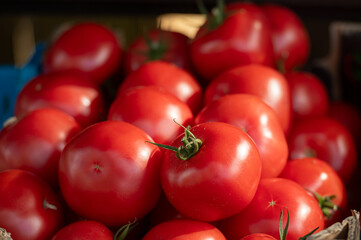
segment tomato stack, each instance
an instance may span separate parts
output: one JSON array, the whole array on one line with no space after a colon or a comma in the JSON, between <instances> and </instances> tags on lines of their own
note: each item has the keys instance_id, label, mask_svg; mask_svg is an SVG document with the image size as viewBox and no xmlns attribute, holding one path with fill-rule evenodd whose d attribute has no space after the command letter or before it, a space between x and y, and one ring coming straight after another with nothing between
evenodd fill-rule
<instances>
[{"instance_id":1,"label":"tomato stack","mask_svg":"<svg viewBox=\"0 0 361 240\"><path fill-rule=\"evenodd\" d=\"M321 79L304 69L310 50L309 36L299 17L288 8L278 5L235 2L225 6L221 4L211 13L193 40L180 33L157 29L153 29L125 47L111 29L98 23L83 22L74 24L62 32L49 45L43 59L43 72L30 81L18 95L13 118L6 122L0 133L0 226L6 229L16 240L113 239L277 239L287 233L287 239L292 240L320 231L351 214L351 209L359 210L361 206L358 181L357 146L360 142L361 114L350 104L333 102Z\"/></svg>"}]
</instances>

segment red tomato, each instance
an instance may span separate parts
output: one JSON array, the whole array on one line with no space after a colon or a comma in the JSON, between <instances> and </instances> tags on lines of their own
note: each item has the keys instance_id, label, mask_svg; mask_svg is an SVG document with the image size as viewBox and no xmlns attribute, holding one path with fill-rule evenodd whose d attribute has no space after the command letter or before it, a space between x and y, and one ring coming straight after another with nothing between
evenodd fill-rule
<instances>
[{"instance_id":1,"label":"red tomato","mask_svg":"<svg viewBox=\"0 0 361 240\"><path fill-rule=\"evenodd\" d=\"M267 20L264 16L251 11L247 8L244 8L243 11L230 11L222 21L217 23L217 26L212 26L214 22L214 18L209 19L200 29L190 45L190 50L191 58L197 72L208 82L222 72L237 66L253 63L271 66L275 66L271 35L271 31Z\"/></svg>"},{"instance_id":2,"label":"red tomato","mask_svg":"<svg viewBox=\"0 0 361 240\"><path fill-rule=\"evenodd\" d=\"M357 158L355 145L350 134L346 128L335 120L328 117L308 117L310 118L295 122L291 131L288 137L289 150L291 159L296 158L315 157L327 162L339 175L343 181L347 184L352 176L355 170Z\"/></svg>"},{"instance_id":3,"label":"red tomato","mask_svg":"<svg viewBox=\"0 0 361 240\"><path fill-rule=\"evenodd\" d=\"M326 88L320 79L314 75L310 73L306 72L289 72L285 74L285 76L289 83L292 100L292 106L293 114L294 118L298 118L312 116L322 115L326 115L330 104L328 93Z\"/></svg>"},{"instance_id":4,"label":"red tomato","mask_svg":"<svg viewBox=\"0 0 361 240\"><path fill-rule=\"evenodd\" d=\"M171 146L176 149L180 149L180 156L172 151L166 151L163 160L161 170L161 181L164 192L171 203L183 216L203 221L214 221L231 216L246 207L252 199L256 191L261 174L261 162L257 148L252 139L242 130L229 124L218 122L210 122L196 125L190 129L195 137L189 137L181 135L172 142ZM192 154L183 153L188 151L192 152ZM183 142L187 147L182 147ZM183 161L179 158L185 158Z\"/></svg>"},{"instance_id":5,"label":"red tomato","mask_svg":"<svg viewBox=\"0 0 361 240\"><path fill-rule=\"evenodd\" d=\"M273 110L258 97L254 95L244 94L229 94L231 95L224 96L212 102L202 109L199 114L195 117L195 125L204 122L224 122L235 126L245 131L254 141L259 151L262 162L262 178L277 177L281 172L286 164L288 156L288 145L282 128L276 115Z\"/></svg>"},{"instance_id":6,"label":"red tomato","mask_svg":"<svg viewBox=\"0 0 361 240\"><path fill-rule=\"evenodd\" d=\"M73 117L59 110L51 108L43 108L32 111L22 118L11 123L0 131L0 170L13 169L21 169L33 172L41 176L53 187L57 187L58 183L57 173L58 169L58 164L61 152L67 142L81 130L80 127Z\"/></svg>"},{"instance_id":7,"label":"red tomato","mask_svg":"<svg viewBox=\"0 0 361 240\"><path fill-rule=\"evenodd\" d=\"M291 99L289 87L287 81L283 75L277 71L269 67L256 64L249 64L251 65L241 66L224 72L214 79L208 86L205 91L204 101L206 106L212 101L224 95L236 93L244 93L256 95L258 96L274 110L278 117L284 131L287 133L291 125L292 118Z\"/></svg>"},{"instance_id":8,"label":"red tomato","mask_svg":"<svg viewBox=\"0 0 361 240\"><path fill-rule=\"evenodd\" d=\"M285 215L285 219L287 215L286 208L289 212L289 226L287 236L287 240L297 240L318 227L321 231L324 227L324 221L322 212L316 200L301 186L295 182L287 179L277 178L269 178L260 180L257 192L252 201L244 210L233 216L220 222L220 229L224 234L228 240L238 240L247 235L254 233L263 233L268 234L278 239L279 237L279 229L280 213L282 208ZM283 221L283 229L287 222Z\"/></svg>"},{"instance_id":9,"label":"red tomato","mask_svg":"<svg viewBox=\"0 0 361 240\"><path fill-rule=\"evenodd\" d=\"M128 74L133 71L137 69L146 62L156 60L162 60L167 62L172 63L177 66L188 71L192 71L191 63L189 53L189 38L183 34L176 32L169 31L157 29L153 29L145 34L144 36L140 36L131 43L128 50L125 55L124 60L125 73Z\"/></svg>"},{"instance_id":10,"label":"red tomato","mask_svg":"<svg viewBox=\"0 0 361 240\"><path fill-rule=\"evenodd\" d=\"M188 72L170 63L163 61L151 61L144 64L127 76L121 85L118 91L118 96L122 94L130 88L142 86L158 86L163 88L177 97L188 105L194 114L200 110L202 103L202 88L195 78Z\"/></svg>"},{"instance_id":11,"label":"red tomato","mask_svg":"<svg viewBox=\"0 0 361 240\"><path fill-rule=\"evenodd\" d=\"M347 200L346 192L344 184L341 179L332 167L326 162L316 158L304 158L300 159L294 159L288 162L280 176L280 177L292 180L298 183L311 193L312 196L315 197L314 192L324 198L333 196L335 197L324 203L319 201L325 216L325 222L327 227L334 223L342 220L342 213L346 210ZM340 207L336 210L325 205L330 203Z\"/></svg>"},{"instance_id":12,"label":"red tomato","mask_svg":"<svg viewBox=\"0 0 361 240\"><path fill-rule=\"evenodd\" d=\"M241 238L241 240L277 240L277 239L270 235L261 233L253 233L255 234L250 234Z\"/></svg>"},{"instance_id":13,"label":"red tomato","mask_svg":"<svg viewBox=\"0 0 361 240\"><path fill-rule=\"evenodd\" d=\"M58 199L55 193L45 181L33 173L27 171L16 169L0 172L0 226L10 232L13 239L20 240L24 239L29 240L48 240L62 227L63 221L62 208Z\"/></svg>"},{"instance_id":14,"label":"red tomato","mask_svg":"<svg viewBox=\"0 0 361 240\"><path fill-rule=\"evenodd\" d=\"M103 224L95 221L89 220L83 220L85 221L80 221L67 225L57 232L51 239L52 240L113 240L113 233Z\"/></svg>"},{"instance_id":15,"label":"red tomato","mask_svg":"<svg viewBox=\"0 0 361 240\"><path fill-rule=\"evenodd\" d=\"M199 221L191 220L179 219L165 222L158 225L154 227L144 236L143 240L156 240L160 239L175 240L206 240L210 239L215 240L226 240L223 234L214 226L208 223Z\"/></svg>"},{"instance_id":16,"label":"red tomato","mask_svg":"<svg viewBox=\"0 0 361 240\"><path fill-rule=\"evenodd\" d=\"M70 141L64 149L59 162L59 182L64 198L71 208L80 216L98 221L109 226L119 226L143 217L155 206L161 192L159 173L161 158L161 152L159 148L146 141L154 141L142 130L128 123L119 121L105 121L92 125L85 129Z\"/></svg>"},{"instance_id":17,"label":"red tomato","mask_svg":"<svg viewBox=\"0 0 361 240\"><path fill-rule=\"evenodd\" d=\"M39 75L26 84L19 94L16 101L15 108L15 116L20 117L33 110L46 107L53 107L63 111L74 117L76 121L84 127L99 121L101 120L105 112L105 106L103 98L99 88L88 79L85 75L78 72L59 72Z\"/></svg>"},{"instance_id":18,"label":"red tomato","mask_svg":"<svg viewBox=\"0 0 361 240\"><path fill-rule=\"evenodd\" d=\"M288 8L280 5L272 4L265 4L260 6L266 15L271 26L272 38L274 48L275 60L282 64L285 70L289 70L294 69L297 67L301 67L304 65L308 58L310 50L310 42L307 30L304 26L302 21L295 12Z\"/></svg>"},{"instance_id":19,"label":"red tomato","mask_svg":"<svg viewBox=\"0 0 361 240\"><path fill-rule=\"evenodd\" d=\"M64 70L79 70L86 73L96 84L101 84L116 71L120 64L122 54L122 50L117 38L113 32L102 25L95 23L83 22L85 23L79 23L72 26L60 34L54 42L52 42L44 57L43 67L45 72L52 72Z\"/></svg>"},{"instance_id":20,"label":"red tomato","mask_svg":"<svg viewBox=\"0 0 361 240\"><path fill-rule=\"evenodd\" d=\"M155 86L149 86L130 89L123 94L118 96L112 104L108 116L108 120L115 120L128 122L140 128L150 135L156 143L167 144L182 132L182 128L173 122L173 118L179 123L186 126L192 123L193 119L193 115L188 105L170 93L162 89Z\"/></svg>"}]
</instances>

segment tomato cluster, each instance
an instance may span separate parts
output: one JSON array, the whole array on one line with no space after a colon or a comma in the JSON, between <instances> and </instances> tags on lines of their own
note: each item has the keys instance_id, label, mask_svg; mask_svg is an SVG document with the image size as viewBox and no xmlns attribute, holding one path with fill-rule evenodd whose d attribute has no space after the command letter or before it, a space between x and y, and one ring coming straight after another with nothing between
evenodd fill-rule
<instances>
[{"instance_id":1,"label":"tomato cluster","mask_svg":"<svg viewBox=\"0 0 361 240\"><path fill-rule=\"evenodd\" d=\"M268 4L262 5L241 2L218 6L218 11L213 11L193 40L179 33L156 29L137 39L126 49L110 28L100 24L86 22L74 24L60 34L50 45L44 56L42 73L27 83L18 96L13 117L6 122L0 133L0 226L6 229L16 240L111 239L235 239L279 239L279 228L287 228L287 239L292 240L323 229L351 214L351 209L359 210L361 206L358 181L357 145L360 141L361 116L357 109L347 103L337 103L332 100L321 80L310 72L298 70L307 62L310 46L307 31L296 14L286 7ZM280 214L289 220L280 222Z\"/></svg>"}]
</instances>

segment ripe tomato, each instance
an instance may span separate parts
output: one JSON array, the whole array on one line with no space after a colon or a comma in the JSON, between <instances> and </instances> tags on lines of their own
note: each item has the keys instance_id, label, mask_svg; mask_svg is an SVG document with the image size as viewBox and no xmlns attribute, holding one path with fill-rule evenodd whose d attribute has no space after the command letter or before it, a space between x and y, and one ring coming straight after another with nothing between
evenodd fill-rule
<instances>
[{"instance_id":1,"label":"ripe tomato","mask_svg":"<svg viewBox=\"0 0 361 240\"><path fill-rule=\"evenodd\" d=\"M10 232L13 239L22 240L20 239L35 240L48 240L62 227L63 221L62 208L56 194L46 182L38 176L30 172L17 169L1 171L0 174L0 226Z\"/></svg>"},{"instance_id":2,"label":"ripe tomato","mask_svg":"<svg viewBox=\"0 0 361 240\"><path fill-rule=\"evenodd\" d=\"M143 240L154 240L158 239L177 240L204 240L208 239L217 240L226 240L223 234L214 226L208 223L199 221L191 220L180 219L176 220L173 220L162 223L154 227L144 236Z\"/></svg>"},{"instance_id":3,"label":"ripe tomato","mask_svg":"<svg viewBox=\"0 0 361 240\"><path fill-rule=\"evenodd\" d=\"M281 5L271 4L265 4L260 6L266 15L271 26L272 39L276 61L282 64L285 70L291 70L304 65L308 58L310 50L310 42L307 30L303 24L302 20L290 9Z\"/></svg>"},{"instance_id":4,"label":"ripe tomato","mask_svg":"<svg viewBox=\"0 0 361 240\"><path fill-rule=\"evenodd\" d=\"M33 172L41 176L53 187L57 187L58 183L57 173L58 169L58 164L61 152L67 142L81 130L79 124L69 115L59 110L51 108L43 108L32 111L22 118L11 123L0 131L0 170L13 169L21 169Z\"/></svg>"},{"instance_id":5,"label":"ripe tomato","mask_svg":"<svg viewBox=\"0 0 361 240\"><path fill-rule=\"evenodd\" d=\"M133 71L137 69L146 62L156 60L162 60L173 64L185 70L192 72L192 68L189 53L189 38L183 34L176 32L169 31L157 29L153 29L145 34L144 36L140 36L131 43L125 55L124 60L125 73L128 74Z\"/></svg>"},{"instance_id":6,"label":"ripe tomato","mask_svg":"<svg viewBox=\"0 0 361 240\"><path fill-rule=\"evenodd\" d=\"M199 114L195 117L195 125L204 122L211 122L215 121L228 123L237 127L245 131L254 141L259 151L262 162L262 178L277 177L281 172L286 164L288 157L288 145L282 128L276 115L273 110L258 97L254 95L246 94L231 94L222 97L212 102L202 109Z\"/></svg>"},{"instance_id":7,"label":"ripe tomato","mask_svg":"<svg viewBox=\"0 0 361 240\"><path fill-rule=\"evenodd\" d=\"M287 72L285 76L289 84L292 100L292 105L293 115L295 119L298 118L310 116L326 115L329 108L330 103L328 93L326 88L320 79L314 75L310 73L306 72Z\"/></svg>"},{"instance_id":8,"label":"ripe tomato","mask_svg":"<svg viewBox=\"0 0 361 240\"><path fill-rule=\"evenodd\" d=\"M67 225L58 231L50 240L113 240L113 233L103 224L95 221L89 220L83 220Z\"/></svg>"},{"instance_id":9,"label":"ripe tomato","mask_svg":"<svg viewBox=\"0 0 361 240\"><path fill-rule=\"evenodd\" d=\"M272 236L267 234L261 233L252 233L254 234L250 234L241 238L241 240L275 240L277 239Z\"/></svg>"},{"instance_id":10,"label":"ripe tomato","mask_svg":"<svg viewBox=\"0 0 361 240\"><path fill-rule=\"evenodd\" d=\"M95 83L100 84L102 83L115 72L118 67L119 67L122 55L122 49L114 33L109 29L102 25L95 23L86 22L73 25L59 35L46 51L43 63L44 72L52 72L66 70L79 70L89 75L89 76Z\"/></svg>"},{"instance_id":11,"label":"ripe tomato","mask_svg":"<svg viewBox=\"0 0 361 240\"><path fill-rule=\"evenodd\" d=\"M190 52L192 61L195 67L196 72L208 82L222 72L237 66L253 63L262 64L269 66L275 66L270 28L265 17L255 13L248 8L244 8L243 11L229 11L226 15L216 26L212 26L215 21L216 17L211 18L201 27L190 45Z\"/></svg>"},{"instance_id":12,"label":"ripe tomato","mask_svg":"<svg viewBox=\"0 0 361 240\"><path fill-rule=\"evenodd\" d=\"M167 144L182 132L182 128L174 123L173 119L176 119L180 124L187 125L191 124L193 120L193 115L187 104L183 102L173 95L165 90L155 86L148 86L129 89L123 94L118 96L112 104L109 111L108 120L115 120L128 122L140 128L150 135L156 143Z\"/></svg>"},{"instance_id":13,"label":"ripe tomato","mask_svg":"<svg viewBox=\"0 0 361 240\"><path fill-rule=\"evenodd\" d=\"M129 74L121 84L118 91L118 96L122 94L130 88L142 86L158 86L163 88L177 97L188 105L195 115L200 110L202 103L202 88L195 78L188 72L168 62L157 60L159 61L152 61L145 63L136 70Z\"/></svg>"},{"instance_id":14,"label":"ripe tomato","mask_svg":"<svg viewBox=\"0 0 361 240\"><path fill-rule=\"evenodd\" d=\"M285 215L287 208L289 212L289 224L287 236L287 240L297 240L318 227L321 231L324 227L324 221L322 212L316 200L301 186L297 183L288 179L276 178L269 178L260 180L257 192L249 205L244 210L233 216L220 222L219 228L224 234L228 240L237 240L249 234L256 233L264 233L279 239L279 230L280 212L283 208ZM283 221L283 229L287 222Z\"/></svg>"},{"instance_id":15,"label":"ripe tomato","mask_svg":"<svg viewBox=\"0 0 361 240\"><path fill-rule=\"evenodd\" d=\"M15 106L15 116L20 117L35 109L47 107L53 107L63 111L74 117L76 121L84 127L99 121L101 120L105 112L105 106L103 98L99 88L86 77L85 75L78 72L68 72L51 73L39 75L27 83L18 95Z\"/></svg>"},{"instance_id":16,"label":"ripe tomato","mask_svg":"<svg viewBox=\"0 0 361 240\"><path fill-rule=\"evenodd\" d=\"M145 132L131 124L120 121L105 121L92 125L85 129L70 141L63 150L59 164L59 182L64 198L70 207L79 215L88 219L96 220L108 226L118 226L143 217L155 206L161 192L159 177L159 172L161 160L161 152L159 148L147 142L152 140Z\"/></svg>"},{"instance_id":17,"label":"ripe tomato","mask_svg":"<svg viewBox=\"0 0 361 240\"><path fill-rule=\"evenodd\" d=\"M220 122L209 122L196 125L189 130L196 137L190 136L186 133L177 137L170 145L178 152L166 151L163 160L161 170L161 181L164 192L171 203L183 216L203 221L216 221L220 219L228 217L242 210L252 199L256 191L261 174L261 162L257 148L252 139L242 130L229 124Z\"/></svg>"},{"instance_id":18,"label":"ripe tomato","mask_svg":"<svg viewBox=\"0 0 361 240\"><path fill-rule=\"evenodd\" d=\"M257 95L274 110L278 117L284 131L287 133L291 125L292 118L291 99L289 87L287 81L283 75L274 69L266 66L254 64L244 66L240 66L224 72L215 78L208 86L205 91L204 101L206 105L212 101L224 95L236 93L244 93Z\"/></svg>"},{"instance_id":19,"label":"ripe tomato","mask_svg":"<svg viewBox=\"0 0 361 240\"><path fill-rule=\"evenodd\" d=\"M321 117L310 117L300 121L296 121L288 137L289 153L291 159L296 158L315 157L327 162L339 175L346 185L352 176L355 170L357 158L355 145L349 131L342 125L335 120L328 117L323 116Z\"/></svg>"}]
</instances>

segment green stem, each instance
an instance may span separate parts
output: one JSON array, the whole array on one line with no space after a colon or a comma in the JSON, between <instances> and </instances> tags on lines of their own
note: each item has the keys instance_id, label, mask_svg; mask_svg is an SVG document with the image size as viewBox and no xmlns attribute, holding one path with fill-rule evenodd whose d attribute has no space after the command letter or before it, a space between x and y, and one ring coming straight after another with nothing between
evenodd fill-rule
<instances>
[{"instance_id":1,"label":"green stem","mask_svg":"<svg viewBox=\"0 0 361 240\"><path fill-rule=\"evenodd\" d=\"M332 200L336 198L336 195L326 196L322 196L319 194L315 192L312 192L318 201L320 207L324 215L327 219L331 219L335 211L336 211L340 209L339 206L333 203Z\"/></svg>"},{"instance_id":2,"label":"green stem","mask_svg":"<svg viewBox=\"0 0 361 240\"><path fill-rule=\"evenodd\" d=\"M118 230L115 234L113 240L124 240L129 233L137 224L137 219L136 219L132 222L130 222L127 224L118 229Z\"/></svg>"}]
</instances>

